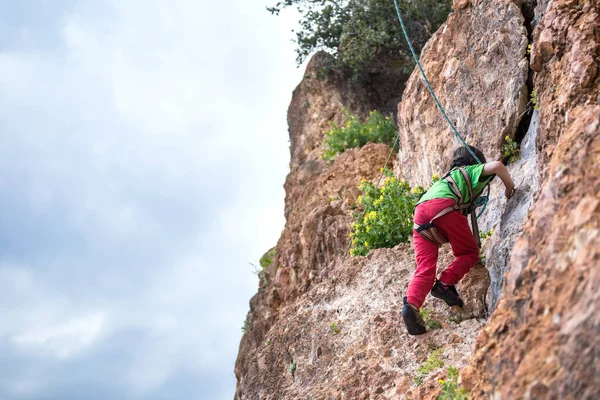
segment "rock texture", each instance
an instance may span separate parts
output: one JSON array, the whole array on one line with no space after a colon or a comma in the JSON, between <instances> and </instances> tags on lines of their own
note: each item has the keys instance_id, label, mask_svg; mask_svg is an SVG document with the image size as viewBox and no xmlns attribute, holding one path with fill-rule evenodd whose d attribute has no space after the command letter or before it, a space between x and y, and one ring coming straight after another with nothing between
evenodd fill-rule
<instances>
[{"instance_id":1,"label":"rock texture","mask_svg":"<svg viewBox=\"0 0 600 400\"><path fill-rule=\"evenodd\" d=\"M526 84L528 73L528 62L526 55L528 41L523 16L519 7L513 1L483 0L470 5L468 0L454 6L460 8L451 14L448 19L427 43L419 60L435 92L451 120L468 143L480 147L490 160L502 158L502 143L505 136L515 137L517 127L528 100ZM408 81L398 111L400 134L400 153L395 172L412 183L426 186L430 184L432 175L447 170L452 151L459 144L431 97L423 80L418 73L413 73Z\"/></svg>"},{"instance_id":2,"label":"rock texture","mask_svg":"<svg viewBox=\"0 0 600 400\"><path fill-rule=\"evenodd\" d=\"M276 324L265 336L251 359L247 361L247 370L240 377L236 399L263 399L267 400L308 398L317 399L424 399L437 387L436 380L444 376L444 369L437 367L423 375L423 384L418 386L415 381L419 369L434 350L438 350L445 365L463 366L468 362L476 334L483 323L464 312L454 313L440 300L429 298L424 307L429 313L429 317L439 322L442 326L421 337L410 337L403 327L400 314L401 298L414 269L412 246L405 244L392 249L382 249L371 252L368 257L354 257L333 266L328 279L317 284L293 303L284 308ZM444 261L450 260L446 251ZM470 297L466 297L467 302L474 303Z\"/></svg>"},{"instance_id":3,"label":"rock texture","mask_svg":"<svg viewBox=\"0 0 600 400\"><path fill-rule=\"evenodd\" d=\"M477 349L469 367L463 374L464 382L475 397L515 398L595 399L600 397L600 296L597 291L600 286L599 262L600 258L600 107L600 2L551 1L534 34L532 67L536 72L534 80L540 107L537 143L540 153L539 160L545 180L540 195L522 236L517 242L511 256L506 283L497 310L477 340Z\"/></svg>"},{"instance_id":4,"label":"rock texture","mask_svg":"<svg viewBox=\"0 0 600 400\"><path fill-rule=\"evenodd\" d=\"M494 229L493 234L486 244L483 251L486 258L486 265L490 276L491 286L486 298L486 306L490 311L494 309L500 297L504 283L504 275L506 274L513 245L521 233L529 211L539 190L540 180L537 159L536 143L538 127L538 112L531 109L532 116L528 130L520 146L520 156L518 160L507 166L517 189L514 196L507 202L504 192L504 186L500 180L496 179L492 182L489 197L489 207L479 220L480 231L487 231Z\"/></svg>"}]
</instances>

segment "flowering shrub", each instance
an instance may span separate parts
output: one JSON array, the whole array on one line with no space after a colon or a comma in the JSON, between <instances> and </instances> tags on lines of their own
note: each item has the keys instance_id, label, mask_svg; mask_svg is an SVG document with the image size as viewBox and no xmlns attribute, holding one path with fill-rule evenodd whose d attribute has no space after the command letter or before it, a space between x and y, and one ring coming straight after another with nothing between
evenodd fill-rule
<instances>
[{"instance_id":1,"label":"flowering shrub","mask_svg":"<svg viewBox=\"0 0 600 400\"><path fill-rule=\"evenodd\" d=\"M352 242L351 255L366 255L371 249L380 248L390 248L402 242L407 242L409 236L412 232L413 220L413 209L424 190L421 186L412 189L408 183L403 180L397 180L387 168L383 170L386 177L383 186L379 189L373 184L363 179L359 187L363 194L356 201L364 206L365 214L355 214L355 221L352 225Z\"/></svg>"},{"instance_id":2,"label":"flowering shrub","mask_svg":"<svg viewBox=\"0 0 600 400\"><path fill-rule=\"evenodd\" d=\"M322 156L324 160L332 160L348 148L361 147L369 142L382 143L392 146L395 140L397 131L396 127L390 117L384 117L377 111L372 111L366 119L364 123L360 121L359 117L347 113L347 119L344 126L338 127L334 122L330 123L332 129L324 133L326 136L324 142L325 146L325 150Z\"/></svg>"}]
</instances>

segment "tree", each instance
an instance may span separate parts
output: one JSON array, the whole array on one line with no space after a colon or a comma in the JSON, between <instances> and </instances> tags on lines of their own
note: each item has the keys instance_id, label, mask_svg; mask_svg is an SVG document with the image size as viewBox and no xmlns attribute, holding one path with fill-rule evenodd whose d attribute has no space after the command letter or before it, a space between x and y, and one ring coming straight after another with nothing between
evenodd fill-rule
<instances>
[{"instance_id":1,"label":"tree","mask_svg":"<svg viewBox=\"0 0 600 400\"><path fill-rule=\"evenodd\" d=\"M281 10L288 7L296 7L301 15L300 30L296 32L297 54L297 61L300 65L309 55L318 50L323 50L333 55L337 66L349 67L356 74L376 71L393 65L409 71L413 68L414 64L399 24L393 0L284 0L266 9L277 16ZM427 40L446 19L451 9L452 0L400 0L399 5L411 40L416 51L420 52Z\"/></svg>"}]
</instances>

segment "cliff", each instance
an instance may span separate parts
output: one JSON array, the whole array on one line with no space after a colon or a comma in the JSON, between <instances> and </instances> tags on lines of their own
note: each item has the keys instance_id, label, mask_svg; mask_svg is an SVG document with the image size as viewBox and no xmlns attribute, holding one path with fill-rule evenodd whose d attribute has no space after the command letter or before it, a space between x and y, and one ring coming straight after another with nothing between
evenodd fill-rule
<instances>
[{"instance_id":1,"label":"cliff","mask_svg":"<svg viewBox=\"0 0 600 400\"><path fill-rule=\"evenodd\" d=\"M457 288L467 304L460 313L429 297L425 305L432 320L441 321L441 327L417 338L407 335L399 315L402 296L415 267L411 244L371 251L367 257L344 257L360 179L375 181L391 150L382 143L345 151L331 165L321 159L321 141L330 121L342 123L345 109L363 116L374 108L385 112L397 107L401 149L389 159L395 174L414 184L426 184L432 174L446 171L452 149L458 144L434 104L416 70L408 77L394 70L354 83L347 72L321 69L327 55L319 53L310 62L303 80L295 91L288 113L291 144L290 174L286 180L285 228L274 250L273 262L262 273L258 293L253 297L235 368L238 382L235 399L359 399L436 398L448 364L461 369L461 382L473 398L591 399L600 397L600 294L600 177L600 4L599 0L566 1L457 0L453 12L424 48L420 59L438 97L467 141L482 148L489 159L502 159L506 135L520 143L522 157L508 166L517 185L517 194L506 203L500 181L492 184L489 207L480 222L481 230L495 229L483 248L487 263L474 267ZM442 269L452 256L445 246L437 266ZM529 100L535 88L536 109Z\"/></svg>"}]
</instances>

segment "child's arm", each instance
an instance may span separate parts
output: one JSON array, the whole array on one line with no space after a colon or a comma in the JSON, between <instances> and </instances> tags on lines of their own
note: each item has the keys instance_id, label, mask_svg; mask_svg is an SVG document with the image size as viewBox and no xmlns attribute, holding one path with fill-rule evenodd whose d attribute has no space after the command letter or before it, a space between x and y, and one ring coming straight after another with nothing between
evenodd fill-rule
<instances>
[{"instance_id":1,"label":"child's arm","mask_svg":"<svg viewBox=\"0 0 600 400\"><path fill-rule=\"evenodd\" d=\"M506 198L510 198L513 194L515 189L514 183L507 169L501 161L494 161L485 164L482 173L483 176L487 176L495 174L501 179L506 188L505 192Z\"/></svg>"}]
</instances>

